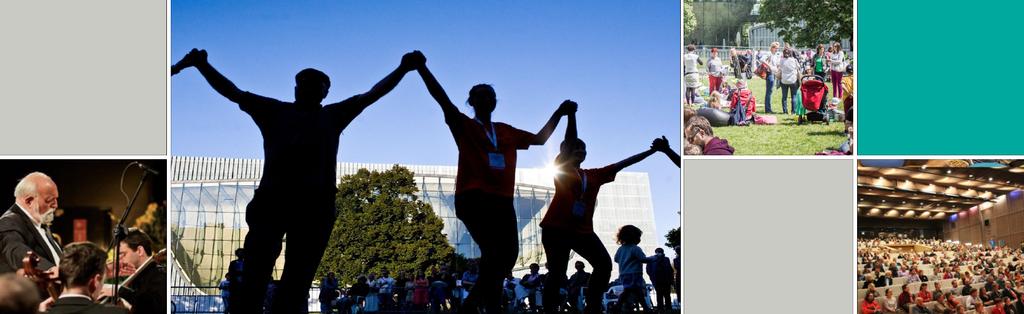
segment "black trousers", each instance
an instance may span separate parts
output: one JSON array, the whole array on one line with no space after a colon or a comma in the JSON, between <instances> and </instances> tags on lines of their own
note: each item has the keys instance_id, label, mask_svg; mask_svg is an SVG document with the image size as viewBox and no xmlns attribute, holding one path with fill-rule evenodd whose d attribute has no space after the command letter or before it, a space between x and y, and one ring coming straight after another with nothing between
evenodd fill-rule
<instances>
[{"instance_id":1,"label":"black trousers","mask_svg":"<svg viewBox=\"0 0 1024 314\"><path fill-rule=\"evenodd\" d=\"M581 234L569 231L564 231L552 228L543 228L542 233L542 241L547 259L546 266L549 274L545 284L548 288L544 290L544 300L559 300L559 287L563 286L564 277L568 264L570 251L574 251L589 262L594 269L589 280L587 288L585 313L601 313L602 294L607 290L612 267L611 258L604 245L595 234ZM556 313L556 307L550 306L545 308L546 313Z\"/></svg>"},{"instance_id":2,"label":"black trousers","mask_svg":"<svg viewBox=\"0 0 1024 314\"><path fill-rule=\"evenodd\" d=\"M287 249L285 253L285 264L273 300L272 313L305 313L307 309L308 292L328 242L336 217L336 209L334 205L334 194L316 196L315 201L295 202L301 194L283 193L271 194L257 192L253 199L247 206L246 219L249 229L245 239L245 265L243 269L242 302L233 306L238 308L238 313L261 313L274 266L282 250L282 240L287 233Z\"/></svg>"},{"instance_id":3,"label":"black trousers","mask_svg":"<svg viewBox=\"0 0 1024 314\"><path fill-rule=\"evenodd\" d=\"M656 301L657 307L661 310L665 310L670 309L672 305L671 296L672 287L672 283L668 281L664 282L655 282L654 286L657 300Z\"/></svg>"},{"instance_id":4,"label":"black trousers","mask_svg":"<svg viewBox=\"0 0 1024 314\"><path fill-rule=\"evenodd\" d=\"M464 308L467 313L475 313L474 309L469 307L483 306L491 313L498 313L503 299L503 291L502 283L506 274L510 273L514 266L519 253L519 238L516 214L512 198L475 191L461 193L455 196L456 215L463 223L469 233L480 249L479 276L475 286L471 289Z\"/></svg>"}]
</instances>

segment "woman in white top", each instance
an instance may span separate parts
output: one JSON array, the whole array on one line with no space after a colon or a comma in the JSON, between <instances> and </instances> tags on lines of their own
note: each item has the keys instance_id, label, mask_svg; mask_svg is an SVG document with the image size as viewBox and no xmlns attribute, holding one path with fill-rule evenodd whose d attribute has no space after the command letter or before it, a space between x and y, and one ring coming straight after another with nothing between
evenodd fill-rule
<instances>
[{"instance_id":1,"label":"woman in white top","mask_svg":"<svg viewBox=\"0 0 1024 314\"><path fill-rule=\"evenodd\" d=\"M892 289L887 289L885 293L885 297L881 301L882 308L884 313L899 313L898 300L893 295Z\"/></svg>"},{"instance_id":2,"label":"woman in white top","mask_svg":"<svg viewBox=\"0 0 1024 314\"><path fill-rule=\"evenodd\" d=\"M686 47L687 52L684 54L683 59L684 79L686 88L685 93L685 103L690 104L694 103L697 88L699 88L701 84L697 66L703 64L698 55L696 54L694 45L691 44Z\"/></svg>"},{"instance_id":3,"label":"woman in white top","mask_svg":"<svg viewBox=\"0 0 1024 314\"><path fill-rule=\"evenodd\" d=\"M832 91L833 97L842 98L841 80L845 71L845 55L839 42L835 42L830 49L828 54L826 55L828 60L831 71L831 75Z\"/></svg>"},{"instance_id":4,"label":"woman in white top","mask_svg":"<svg viewBox=\"0 0 1024 314\"><path fill-rule=\"evenodd\" d=\"M715 92L721 92L721 87L725 73L725 70L720 58L718 58L718 52L717 48L712 48L711 51L710 59L708 63L708 73L709 85L710 89L709 94Z\"/></svg>"},{"instance_id":5,"label":"woman in white top","mask_svg":"<svg viewBox=\"0 0 1024 314\"><path fill-rule=\"evenodd\" d=\"M780 64L780 80L782 92L782 108L783 114L788 114L786 103L788 95L790 99L790 107L792 112L796 113L796 93L798 89L800 69L800 62L797 60L795 51L791 49L785 49L783 52L783 58Z\"/></svg>"}]
</instances>

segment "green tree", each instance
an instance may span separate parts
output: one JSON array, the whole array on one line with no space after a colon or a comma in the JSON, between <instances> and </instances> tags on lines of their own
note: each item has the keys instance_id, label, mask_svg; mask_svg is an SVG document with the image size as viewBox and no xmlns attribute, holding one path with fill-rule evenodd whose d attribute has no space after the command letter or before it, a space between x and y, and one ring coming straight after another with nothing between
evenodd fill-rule
<instances>
[{"instance_id":1,"label":"green tree","mask_svg":"<svg viewBox=\"0 0 1024 314\"><path fill-rule=\"evenodd\" d=\"M356 174L344 176L339 184L336 202L339 212L328 246L317 272L317 279L330 271L335 272L340 282L347 284L355 282L356 277L363 274L388 271L393 275L404 273L412 275L420 271L427 271L451 262L455 253L442 232L444 224L434 213L430 205L419 200L412 171L396 165L389 170L382 172L360 169Z\"/></svg>"},{"instance_id":2,"label":"green tree","mask_svg":"<svg viewBox=\"0 0 1024 314\"><path fill-rule=\"evenodd\" d=\"M853 38L853 0L763 0L760 9L760 21L766 23L768 27L778 31L781 37L796 46L811 47L831 41L838 41L844 38Z\"/></svg>"},{"instance_id":3,"label":"green tree","mask_svg":"<svg viewBox=\"0 0 1024 314\"><path fill-rule=\"evenodd\" d=\"M681 242L680 232L680 228L677 227L670 230L665 236L667 241L665 244L670 250L678 246L680 246Z\"/></svg>"},{"instance_id":4,"label":"green tree","mask_svg":"<svg viewBox=\"0 0 1024 314\"><path fill-rule=\"evenodd\" d=\"M696 17L693 12L693 7L692 0L683 0L683 38L691 37L697 25L697 21Z\"/></svg>"}]
</instances>

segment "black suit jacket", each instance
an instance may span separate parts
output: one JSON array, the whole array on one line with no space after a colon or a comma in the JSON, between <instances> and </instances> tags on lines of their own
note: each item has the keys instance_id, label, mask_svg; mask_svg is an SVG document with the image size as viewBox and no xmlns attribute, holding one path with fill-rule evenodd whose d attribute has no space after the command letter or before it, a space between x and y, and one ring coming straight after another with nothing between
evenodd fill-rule
<instances>
[{"instance_id":1,"label":"black suit jacket","mask_svg":"<svg viewBox=\"0 0 1024 314\"><path fill-rule=\"evenodd\" d=\"M86 298L74 297L68 298L59 298L46 314L128 314L129 312L123 308L119 308L108 305L98 304Z\"/></svg>"},{"instance_id":2,"label":"black suit jacket","mask_svg":"<svg viewBox=\"0 0 1024 314\"><path fill-rule=\"evenodd\" d=\"M34 251L40 258L39 269L46 270L54 266L55 258L46 244L49 240L41 236L34 226L32 221L16 204L0 217L0 274L14 272L22 267L22 260L28 251ZM52 245L58 254L62 254L62 249L55 241Z\"/></svg>"}]
</instances>

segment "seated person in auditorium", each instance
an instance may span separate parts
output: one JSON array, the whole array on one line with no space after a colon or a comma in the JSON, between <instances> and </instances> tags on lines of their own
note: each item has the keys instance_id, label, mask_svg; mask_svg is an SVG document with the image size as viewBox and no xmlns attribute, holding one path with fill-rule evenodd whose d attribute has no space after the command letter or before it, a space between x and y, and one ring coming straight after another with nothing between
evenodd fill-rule
<instances>
[{"instance_id":1,"label":"seated person in auditorium","mask_svg":"<svg viewBox=\"0 0 1024 314\"><path fill-rule=\"evenodd\" d=\"M735 149L729 145L727 140L715 137L709 121L705 117L697 116L690 119L684 131L684 135L687 141L695 145L700 146L704 155L733 155Z\"/></svg>"},{"instance_id":2,"label":"seated person in auditorium","mask_svg":"<svg viewBox=\"0 0 1024 314\"><path fill-rule=\"evenodd\" d=\"M59 276L64 285L64 290L60 296L46 313L52 314L73 313L98 314L109 314L128 313L125 309L106 305L96 304L95 300L103 293L103 282L107 256L104 250L95 244L87 242L76 242L66 246L60 260L59 271Z\"/></svg>"},{"instance_id":3,"label":"seated person in auditorium","mask_svg":"<svg viewBox=\"0 0 1024 314\"><path fill-rule=\"evenodd\" d=\"M880 302L882 306L883 313L897 313L899 310L897 299L893 294L893 290L891 288L885 290L885 296Z\"/></svg>"},{"instance_id":4,"label":"seated person in auditorium","mask_svg":"<svg viewBox=\"0 0 1024 314\"><path fill-rule=\"evenodd\" d=\"M917 294L917 297L924 299L925 302L930 302L932 299L932 295L929 291L927 285L922 283L920 286L920 289Z\"/></svg>"},{"instance_id":5,"label":"seated person in auditorium","mask_svg":"<svg viewBox=\"0 0 1024 314\"><path fill-rule=\"evenodd\" d=\"M14 273L0 274L0 313L21 314L34 314L46 310L40 307L41 300L37 287L32 282L25 278Z\"/></svg>"},{"instance_id":6,"label":"seated person in auditorium","mask_svg":"<svg viewBox=\"0 0 1024 314\"><path fill-rule=\"evenodd\" d=\"M1007 314L1007 312L1005 306L1005 300L1002 298L996 298L995 301L994 305L991 310L989 314Z\"/></svg>"},{"instance_id":7,"label":"seated person in auditorium","mask_svg":"<svg viewBox=\"0 0 1024 314\"><path fill-rule=\"evenodd\" d=\"M971 287L970 279L968 277L964 277L963 280L963 287L961 290L961 295L969 295L973 292L977 291Z\"/></svg>"},{"instance_id":8,"label":"seated person in auditorium","mask_svg":"<svg viewBox=\"0 0 1024 314\"><path fill-rule=\"evenodd\" d=\"M874 294L868 293L865 298L861 305L861 309L860 314L878 314L883 313L881 305L875 300Z\"/></svg>"},{"instance_id":9,"label":"seated person in auditorium","mask_svg":"<svg viewBox=\"0 0 1024 314\"><path fill-rule=\"evenodd\" d=\"M878 287L885 287L890 286L893 284L893 280L891 277L891 273L887 271L887 272L881 274L875 281L875 286Z\"/></svg>"},{"instance_id":10,"label":"seated person in auditorium","mask_svg":"<svg viewBox=\"0 0 1024 314\"><path fill-rule=\"evenodd\" d=\"M965 297L964 298L964 304L967 310L975 310L975 304L980 301L979 295L978 294L978 290L971 290L969 294Z\"/></svg>"},{"instance_id":11,"label":"seated person in auditorium","mask_svg":"<svg viewBox=\"0 0 1024 314\"><path fill-rule=\"evenodd\" d=\"M866 295L867 294L874 295L875 297L879 297L880 295L875 287L874 283L869 283L868 286Z\"/></svg>"},{"instance_id":12,"label":"seated person in auditorium","mask_svg":"<svg viewBox=\"0 0 1024 314\"><path fill-rule=\"evenodd\" d=\"M962 306L955 296L951 293L945 293L943 295L946 301L951 307L951 308L955 309Z\"/></svg>"},{"instance_id":13,"label":"seated person in auditorium","mask_svg":"<svg viewBox=\"0 0 1024 314\"><path fill-rule=\"evenodd\" d=\"M917 297L914 305L911 309L910 313L913 314L933 314L934 312L926 307L924 298Z\"/></svg>"},{"instance_id":14,"label":"seated person in auditorium","mask_svg":"<svg viewBox=\"0 0 1024 314\"><path fill-rule=\"evenodd\" d=\"M958 285L958 281L954 279L955 280L951 280L951 288L946 291L950 293L958 296L961 295L961 290L959 286Z\"/></svg>"},{"instance_id":15,"label":"seated person in auditorium","mask_svg":"<svg viewBox=\"0 0 1024 314\"><path fill-rule=\"evenodd\" d=\"M979 287L979 297L983 302L985 306L990 306L995 304L996 300L1000 295L994 291L990 291L984 287Z\"/></svg>"},{"instance_id":16,"label":"seated person in auditorium","mask_svg":"<svg viewBox=\"0 0 1024 314\"><path fill-rule=\"evenodd\" d=\"M932 300L939 300L943 297L943 293L941 289L941 286L939 282L935 282L933 287L934 287L932 294Z\"/></svg>"},{"instance_id":17,"label":"seated person in auditorium","mask_svg":"<svg viewBox=\"0 0 1024 314\"><path fill-rule=\"evenodd\" d=\"M913 295L909 291L909 285L902 285L902 292L898 298L898 306L904 311L909 311L909 304L913 302Z\"/></svg>"},{"instance_id":18,"label":"seated person in auditorium","mask_svg":"<svg viewBox=\"0 0 1024 314\"><path fill-rule=\"evenodd\" d=\"M910 274L907 280L907 283L911 283L920 282L922 281L920 276L918 276L918 270L916 269L911 269Z\"/></svg>"}]
</instances>

